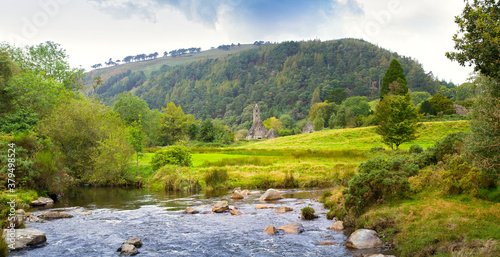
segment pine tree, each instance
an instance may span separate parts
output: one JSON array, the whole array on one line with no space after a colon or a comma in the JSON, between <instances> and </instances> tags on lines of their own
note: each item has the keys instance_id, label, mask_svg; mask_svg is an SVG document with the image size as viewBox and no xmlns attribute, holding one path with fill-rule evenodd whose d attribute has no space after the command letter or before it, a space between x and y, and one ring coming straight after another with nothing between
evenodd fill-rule
<instances>
[{"instance_id":1,"label":"pine tree","mask_svg":"<svg viewBox=\"0 0 500 257\"><path fill-rule=\"evenodd\" d=\"M384 96L388 94L397 95L405 95L408 91L407 83L406 78L404 74L404 71L399 62L395 58L391 62L389 67L384 76L382 81L382 85L380 95L380 99L383 100Z\"/></svg>"}]
</instances>

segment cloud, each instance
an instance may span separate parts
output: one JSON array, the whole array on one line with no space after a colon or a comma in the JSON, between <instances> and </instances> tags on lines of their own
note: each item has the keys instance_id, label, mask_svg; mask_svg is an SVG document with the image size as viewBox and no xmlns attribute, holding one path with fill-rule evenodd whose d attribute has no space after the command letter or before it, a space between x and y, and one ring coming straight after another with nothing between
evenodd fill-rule
<instances>
[{"instance_id":1,"label":"cloud","mask_svg":"<svg viewBox=\"0 0 500 257\"><path fill-rule=\"evenodd\" d=\"M295 26L308 27L313 28L326 19L330 19L343 13L348 12L352 14L361 14L363 11L356 0L316 0L316 1L304 0L190 0L88 0L94 7L103 12L108 14L117 19L122 19L139 18L151 22L157 22L156 10L167 7L175 9L181 12L188 20L201 23L208 27L214 28L221 18L235 25L244 25L251 28L256 31L260 30L272 31L276 29L291 28Z\"/></svg>"}]
</instances>

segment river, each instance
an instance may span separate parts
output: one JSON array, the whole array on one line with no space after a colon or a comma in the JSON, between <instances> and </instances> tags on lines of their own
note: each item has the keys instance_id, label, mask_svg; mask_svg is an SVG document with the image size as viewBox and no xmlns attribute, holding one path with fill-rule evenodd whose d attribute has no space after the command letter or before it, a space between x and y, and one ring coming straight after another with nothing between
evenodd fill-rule
<instances>
[{"instance_id":1,"label":"river","mask_svg":"<svg viewBox=\"0 0 500 257\"><path fill-rule=\"evenodd\" d=\"M31 223L27 221L27 228L34 228L46 232L47 242L41 247L13 252L8 256L120 256L116 249L127 239L135 236L142 239L143 245L139 250L139 256L350 256L354 254L343 246L347 238L343 232L326 229L334 223L325 217L326 211L321 204L316 201L323 191L307 189L294 189L280 190L285 199L269 203L259 201L260 194L250 196L242 200L230 200L231 191L203 192L195 194L171 194L134 189L102 188L86 187L88 188L75 188L50 209L68 208L65 213L73 214L73 218ZM235 217L228 213L218 214L200 214L188 215L181 213L188 207L193 207L201 212L210 212L214 201L227 200L231 208L237 207L243 214ZM297 235L281 233L272 237L262 232L269 224L277 227L295 222L302 222L305 232ZM310 221L300 220L300 209L307 206L313 207L320 218ZM264 209L255 209L256 204L266 204L271 207L288 206L294 210L283 214L274 212L274 208ZM319 246L318 244L325 241L334 242L334 245ZM48 210L32 210L36 216Z\"/></svg>"}]
</instances>

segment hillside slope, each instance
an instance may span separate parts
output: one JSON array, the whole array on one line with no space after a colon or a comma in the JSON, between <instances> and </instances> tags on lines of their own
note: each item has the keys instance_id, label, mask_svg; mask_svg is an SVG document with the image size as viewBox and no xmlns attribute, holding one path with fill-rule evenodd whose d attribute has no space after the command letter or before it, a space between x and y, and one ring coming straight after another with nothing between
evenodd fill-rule
<instances>
[{"instance_id":1,"label":"hillside slope","mask_svg":"<svg viewBox=\"0 0 500 257\"><path fill-rule=\"evenodd\" d=\"M382 142L381 136L375 133L375 127L364 127L362 128L340 129L320 131L312 133L295 135L268 140L263 140L237 148L252 149L283 150L283 149L294 150L302 150L306 149L317 150L369 150L374 147L383 147L388 148ZM428 122L422 123L422 126L418 133L419 137L413 142L405 143L400 146L401 149L407 149L412 145L417 144L425 148L430 147L443 138L448 134L458 132L463 132L468 130L468 121L451 121L449 122Z\"/></svg>"},{"instance_id":2,"label":"hillside slope","mask_svg":"<svg viewBox=\"0 0 500 257\"><path fill-rule=\"evenodd\" d=\"M336 88L343 88L349 96L361 95L374 99L378 97L381 81L392 59L396 58L401 63L408 81L408 87L413 91L426 91L434 94L442 86L453 87L454 85L438 80L430 73L426 73L421 65L411 58L399 55L362 40L348 39L331 41L285 42L278 44L260 46L238 52L223 58L205 58L180 65L171 66L175 63L182 63L181 59L170 58L170 64L166 63L158 70L153 70L160 65L160 61L145 62L153 65L145 67L138 67L142 63L135 63L131 66L121 65L121 69L108 72L106 76L113 74L96 92L105 99L107 104L111 104L119 93L129 91L142 98L148 103L149 107L159 109L171 101L181 105L186 113L193 114L198 118L223 118L229 126L241 125L240 128L250 127L253 105L258 102L263 119L287 113L297 121L307 116L313 92L317 88L321 91L320 98L324 100L329 92ZM190 60L195 60L193 55Z\"/></svg>"}]
</instances>

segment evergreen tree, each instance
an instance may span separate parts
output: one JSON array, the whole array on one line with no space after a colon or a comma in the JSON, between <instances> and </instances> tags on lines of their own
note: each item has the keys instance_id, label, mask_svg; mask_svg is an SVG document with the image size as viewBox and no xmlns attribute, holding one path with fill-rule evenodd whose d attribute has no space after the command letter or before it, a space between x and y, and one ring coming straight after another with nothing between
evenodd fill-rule
<instances>
[{"instance_id":1,"label":"evergreen tree","mask_svg":"<svg viewBox=\"0 0 500 257\"><path fill-rule=\"evenodd\" d=\"M384 143L390 145L396 144L396 150L402 143L411 141L417 138L416 132L420 124L418 123L420 117L416 109L411 102L411 98L409 94L404 95L406 96L389 95L384 98L376 108L375 115L377 121L379 125L377 126L376 131L380 136L381 134Z\"/></svg>"},{"instance_id":2,"label":"evergreen tree","mask_svg":"<svg viewBox=\"0 0 500 257\"><path fill-rule=\"evenodd\" d=\"M311 106L315 104L315 103L319 103L321 102L320 95L320 87L318 87L314 90L311 101Z\"/></svg>"},{"instance_id":3,"label":"evergreen tree","mask_svg":"<svg viewBox=\"0 0 500 257\"><path fill-rule=\"evenodd\" d=\"M382 101L386 94L400 95L405 95L408 91L407 83L403 68L397 60L393 59L391 62L389 67L384 76L382 81L382 85L380 95Z\"/></svg>"},{"instance_id":4,"label":"evergreen tree","mask_svg":"<svg viewBox=\"0 0 500 257\"><path fill-rule=\"evenodd\" d=\"M202 122L198 136L198 139L203 142L213 142L215 138L214 131L214 126L211 120L210 119L206 119L206 120Z\"/></svg>"}]
</instances>

